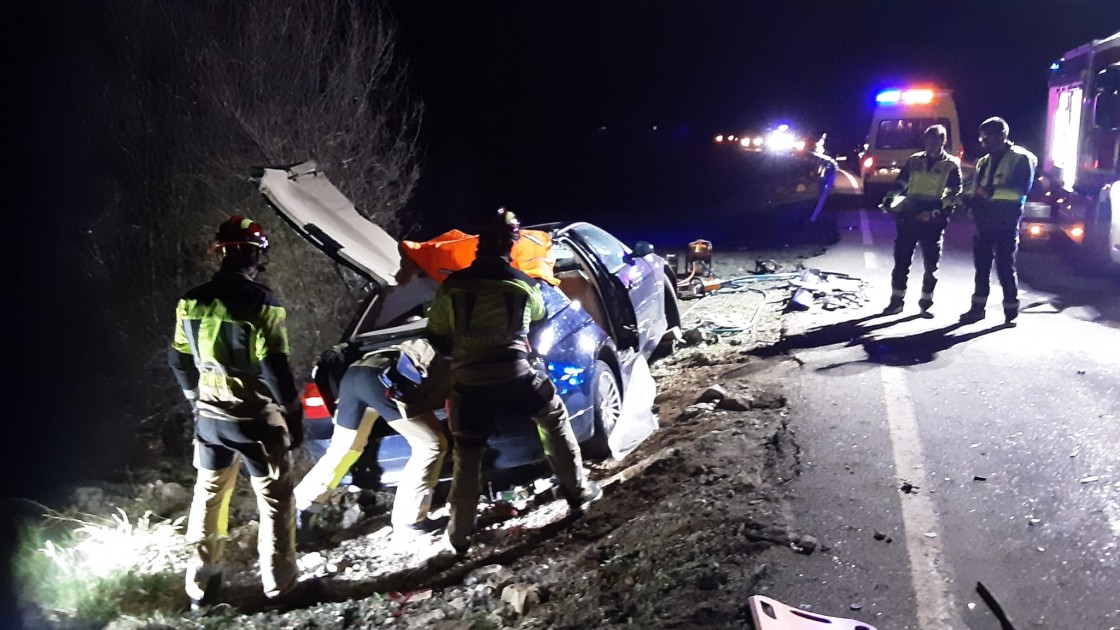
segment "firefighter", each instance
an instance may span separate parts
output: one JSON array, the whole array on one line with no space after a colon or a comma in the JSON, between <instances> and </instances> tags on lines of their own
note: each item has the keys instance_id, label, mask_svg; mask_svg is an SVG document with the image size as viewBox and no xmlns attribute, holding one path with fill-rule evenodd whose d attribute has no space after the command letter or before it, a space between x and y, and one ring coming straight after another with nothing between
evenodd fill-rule
<instances>
[{"instance_id":1,"label":"firefighter","mask_svg":"<svg viewBox=\"0 0 1120 630\"><path fill-rule=\"evenodd\" d=\"M1006 323L1013 325L1019 310L1015 260L1018 243L1018 226L1024 204L1033 182L1037 159L1031 152L1008 141L1009 126L1001 117L991 117L980 125L980 142L987 153L977 161L975 181L964 198L971 211L976 227L973 243L975 281L971 308L959 317L962 322L974 322L983 319L990 290L991 267L994 258L996 273L1003 290L1003 309Z\"/></svg>"},{"instance_id":2,"label":"firefighter","mask_svg":"<svg viewBox=\"0 0 1120 630\"><path fill-rule=\"evenodd\" d=\"M433 349L428 341L421 339L407 341L371 352L348 368L340 383L332 437L327 451L295 489L297 525L303 538L308 531L312 515L319 510L364 450L377 419L382 418L409 443L411 454L398 483L391 516L394 540L407 542L416 535L431 530L427 517L448 445L444 427L434 413L444 407L450 388L450 366L444 357Z\"/></svg>"},{"instance_id":3,"label":"firefighter","mask_svg":"<svg viewBox=\"0 0 1120 630\"><path fill-rule=\"evenodd\" d=\"M549 376L531 366L528 333L530 322L542 319L546 313L541 291L535 280L510 265L511 250L520 235L520 223L513 213L501 208L479 237L476 259L469 267L451 274L442 284L429 309L427 334L437 348L451 355L453 378L449 422L454 441L453 478L449 499L451 511L446 540L458 554L467 552L473 531L481 487L481 467L493 418L502 412L529 416L538 426L548 460L560 483L560 490L573 514L579 514L603 493L598 485L587 477L565 406Z\"/></svg>"},{"instance_id":4,"label":"firefighter","mask_svg":"<svg viewBox=\"0 0 1120 630\"><path fill-rule=\"evenodd\" d=\"M186 575L186 589L193 609L216 604L220 589L229 505L242 462L247 466L260 514L258 549L263 593L271 599L287 596L296 589L298 573L295 558L294 522L289 450L299 445L303 437L302 411L290 366L286 314L269 288L255 280L264 267L269 242L260 224L236 214L219 226L211 251L221 256L221 268L209 282L187 292L178 302L173 343L169 351L169 363L195 413L194 464L197 476L186 535L192 548Z\"/></svg>"},{"instance_id":5,"label":"firefighter","mask_svg":"<svg viewBox=\"0 0 1120 630\"><path fill-rule=\"evenodd\" d=\"M961 172L959 159L946 153L947 129L939 123L925 129L922 138L924 151L911 155L902 169L898 179L903 188L884 199L883 207L895 215L897 232L894 247L894 264L891 276L892 294L884 314L896 314L902 311L910 268L916 245L921 247L924 271L919 306L922 315L928 317L933 303L933 292L937 282L936 273L941 255L943 235L953 207L961 190Z\"/></svg>"}]
</instances>

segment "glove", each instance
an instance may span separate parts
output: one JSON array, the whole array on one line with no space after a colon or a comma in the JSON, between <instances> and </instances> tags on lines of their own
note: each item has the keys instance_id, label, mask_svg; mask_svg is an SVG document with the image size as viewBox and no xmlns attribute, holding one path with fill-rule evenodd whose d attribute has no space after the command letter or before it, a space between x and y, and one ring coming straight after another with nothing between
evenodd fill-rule
<instances>
[{"instance_id":1,"label":"glove","mask_svg":"<svg viewBox=\"0 0 1120 630\"><path fill-rule=\"evenodd\" d=\"M298 400L293 403L288 405L284 412L285 420L288 430L290 438L289 450L294 450L300 447L304 440L304 433L303 410L302 404Z\"/></svg>"}]
</instances>

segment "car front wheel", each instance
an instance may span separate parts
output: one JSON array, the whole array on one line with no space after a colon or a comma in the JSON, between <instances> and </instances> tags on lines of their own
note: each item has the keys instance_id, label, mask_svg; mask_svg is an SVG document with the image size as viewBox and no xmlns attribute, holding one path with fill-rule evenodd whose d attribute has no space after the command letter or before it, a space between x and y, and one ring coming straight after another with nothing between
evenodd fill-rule
<instances>
[{"instance_id":1,"label":"car front wheel","mask_svg":"<svg viewBox=\"0 0 1120 630\"><path fill-rule=\"evenodd\" d=\"M594 434L589 441L588 450L590 455L596 457L606 457L610 455L608 439L621 416L622 400L621 390L617 377L609 364L602 360L597 360L592 388L594 416Z\"/></svg>"}]
</instances>

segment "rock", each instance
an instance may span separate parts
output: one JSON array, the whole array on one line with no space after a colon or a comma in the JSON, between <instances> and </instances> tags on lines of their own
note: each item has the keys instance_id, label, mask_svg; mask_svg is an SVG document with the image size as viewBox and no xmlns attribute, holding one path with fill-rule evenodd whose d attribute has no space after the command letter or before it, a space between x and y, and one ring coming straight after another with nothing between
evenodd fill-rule
<instances>
[{"instance_id":1,"label":"rock","mask_svg":"<svg viewBox=\"0 0 1120 630\"><path fill-rule=\"evenodd\" d=\"M785 396L771 392L760 392L756 398L751 401L750 406L754 409L777 409L785 407L787 403Z\"/></svg>"},{"instance_id":2,"label":"rock","mask_svg":"<svg viewBox=\"0 0 1120 630\"><path fill-rule=\"evenodd\" d=\"M689 420L703 413L711 412L715 409L715 405L711 403L698 403L687 407L677 418L677 422L682 421Z\"/></svg>"},{"instance_id":3,"label":"rock","mask_svg":"<svg viewBox=\"0 0 1120 630\"><path fill-rule=\"evenodd\" d=\"M883 540L887 537L885 533L879 531L875 531L873 534L873 538L876 540Z\"/></svg>"},{"instance_id":4,"label":"rock","mask_svg":"<svg viewBox=\"0 0 1120 630\"><path fill-rule=\"evenodd\" d=\"M106 496L105 491L100 488L94 487L78 487L73 490L71 494L70 502L77 511L92 514L103 514L110 511L106 509L105 500Z\"/></svg>"},{"instance_id":5,"label":"rock","mask_svg":"<svg viewBox=\"0 0 1120 630\"><path fill-rule=\"evenodd\" d=\"M510 605L517 614L522 615L528 610L531 605L539 603L540 599L539 589L536 585L519 583L507 585L502 591L501 599Z\"/></svg>"},{"instance_id":6,"label":"rock","mask_svg":"<svg viewBox=\"0 0 1120 630\"><path fill-rule=\"evenodd\" d=\"M653 401L655 405L663 404L665 402L669 400L673 397L673 393L668 391L663 391L658 393L655 397Z\"/></svg>"},{"instance_id":7,"label":"rock","mask_svg":"<svg viewBox=\"0 0 1120 630\"><path fill-rule=\"evenodd\" d=\"M702 343L710 344L718 341L718 337L713 333L707 330L699 328L694 328L684 332L683 337L685 345L699 345Z\"/></svg>"},{"instance_id":8,"label":"rock","mask_svg":"<svg viewBox=\"0 0 1120 630\"><path fill-rule=\"evenodd\" d=\"M303 571L308 572L312 572L326 565L328 560L322 553L316 552L312 552L300 556L297 560L297 566Z\"/></svg>"},{"instance_id":9,"label":"rock","mask_svg":"<svg viewBox=\"0 0 1120 630\"><path fill-rule=\"evenodd\" d=\"M732 411L747 411L752 408L753 400L749 397L745 397L740 395L737 395L724 398L717 403L717 408Z\"/></svg>"},{"instance_id":10,"label":"rock","mask_svg":"<svg viewBox=\"0 0 1120 630\"><path fill-rule=\"evenodd\" d=\"M810 535L804 535L799 538L792 546L796 552L806 555L810 555L816 550L818 543L817 539Z\"/></svg>"},{"instance_id":11,"label":"rock","mask_svg":"<svg viewBox=\"0 0 1120 630\"><path fill-rule=\"evenodd\" d=\"M192 492L178 483L157 481L151 487L149 491L149 502L150 508L153 512L162 516L169 516L186 511L189 507L192 500Z\"/></svg>"},{"instance_id":12,"label":"rock","mask_svg":"<svg viewBox=\"0 0 1120 630\"><path fill-rule=\"evenodd\" d=\"M499 587L513 578L514 574L510 570L499 564L493 564L480 567L470 572L463 580L463 585L470 586L477 584L486 584Z\"/></svg>"},{"instance_id":13,"label":"rock","mask_svg":"<svg viewBox=\"0 0 1120 630\"><path fill-rule=\"evenodd\" d=\"M729 393L720 385L716 384L709 387L700 395L696 402L699 403L708 403L717 402L727 397Z\"/></svg>"},{"instance_id":14,"label":"rock","mask_svg":"<svg viewBox=\"0 0 1120 630\"><path fill-rule=\"evenodd\" d=\"M341 520L341 529L348 529L358 523L364 516L360 504L354 504L346 510Z\"/></svg>"}]
</instances>

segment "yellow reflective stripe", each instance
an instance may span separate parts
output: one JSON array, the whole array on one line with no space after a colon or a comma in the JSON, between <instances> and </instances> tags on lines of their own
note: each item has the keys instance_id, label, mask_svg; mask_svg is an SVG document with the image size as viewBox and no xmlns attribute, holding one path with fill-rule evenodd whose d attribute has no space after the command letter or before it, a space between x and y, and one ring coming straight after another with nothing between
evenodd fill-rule
<instances>
[{"instance_id":1,"label":"yellow reflective stripe","mask_svg":"<svg viewBox=\"0 0 1120 630\"><path fill-rule=\"evenodd\" d=\"M259 361L272 354L290 354L290 348L286 325L286 312L284 308L279 306L265 306L261 314L260 333L256 338L255 351L255 358Z\"/></svg>"},{"instance_id":2,"label":"yellow reflective stripe","mask_svg":"<svg viewBox=\"0 0 1120 630\"><path fill-rule=\"evenodd\" d=\"M909 181L907 185L907 196L930 200L940 200L944 195L950 173L950 169L943 166L952 162L942 161L935 162L930 170L926 170L926 158L923 154L919 154L910 158L909 169Z\"/></svg>"},{"instance_id":3,"label":"yellow reflective stripe","mask_svg":"<svg viewBox=\"0 0 1120 630\"><path fill-rule=\"evenodd\" d=\"M1011 201L1021 201L1025 200L1025 196L1018 189L1008 188L995 188L991 198L992 200Z\"/></svg>"},{"instance_id":4,"label":"yellow reflective stripe","mask_svg":"<svg viewBox=\"0 0 1120 630\"><path fill-rule=\"evenodd\" d=\"M941 198L946 187L947 175L934 172L923 172L911 173L907 193L907 197L915 197L933 200L937 200Z\"/></svg>"},{"instance_id":5,"label":"yellow reflective stripe","mask_svg":"<svg viewBox=\"0 0 1120 630\"><path fill-rule=\"evenodd\" d=\"M352 431L335 426L332 438L332 445L336 439L348 441L348 449L335 468L327 489L333 489L337 487L343 478L363 452L368 442L370 433L379 415L374 409L367 409L357 429ZM342 430L342 435L338 434Z\"/></svg>"}]
</instances>

